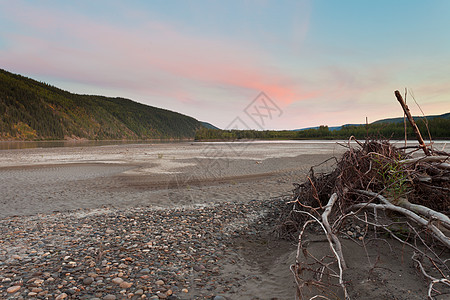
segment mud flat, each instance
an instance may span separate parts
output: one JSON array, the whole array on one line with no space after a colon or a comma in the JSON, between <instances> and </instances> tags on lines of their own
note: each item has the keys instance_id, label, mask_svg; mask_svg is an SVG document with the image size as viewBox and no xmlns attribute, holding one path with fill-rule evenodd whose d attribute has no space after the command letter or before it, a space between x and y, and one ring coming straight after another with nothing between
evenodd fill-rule
<instances>
[{"instance_id":1,"label":"mud flat","mask_svg":"<svg viewBox=\"0 0 450 300\"><path fill-rule=\"evenodd\" d=\"M2 192L0 199L1 206L0 217L27 215L88 208L145 206L162 207L231 201L247 201L255 199L265 199L289 192L294 181L305 174L313 164L317 164L334 154L339 155L340 147L334 143L318 144L283 143L172 143L174 144L117 145L98 147L79 147L43 148L16 150L2 150L0 158L0 184Z\"/></svg>"}]
</instances>

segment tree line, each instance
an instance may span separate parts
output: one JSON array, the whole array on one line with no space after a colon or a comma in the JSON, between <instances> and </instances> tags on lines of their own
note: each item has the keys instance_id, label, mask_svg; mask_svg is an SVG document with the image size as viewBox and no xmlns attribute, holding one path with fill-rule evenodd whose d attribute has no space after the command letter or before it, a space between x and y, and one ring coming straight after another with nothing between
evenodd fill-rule
<instances>
[{"instance_id":1,"label":"tree line","mask_svg":"<svg viewBox=\"0 0 450 300\"><path fill-rule=\"evenodd\" d=\"M221 140L258 139L273 140L320 139L348 139L351 135L359 139L365 139L366 137L396 139L403 139L405 135L405 128L403 123L374 123L366 125L350 125L341 127L339 130L330 130L328 126L324 125L317 128L295 131L285 130L279 131L267 130L263 131L251 130L224 130L201 128L196 131L195 140ZM434 139L450 139L450 119L444 118L434 118L426 121L422 119L416 122L425 139L430 135ZM409 139L415 139L415 135L408 123L406 132Z\"/></svg>"}]
</instances>

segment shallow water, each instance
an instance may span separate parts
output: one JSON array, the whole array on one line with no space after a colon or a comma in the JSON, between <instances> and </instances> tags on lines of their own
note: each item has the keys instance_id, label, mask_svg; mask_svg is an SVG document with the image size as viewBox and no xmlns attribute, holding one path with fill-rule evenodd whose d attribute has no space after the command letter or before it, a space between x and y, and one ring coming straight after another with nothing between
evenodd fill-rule
<instances>
[{"instance_id":1,"label":"shallow water","mask_svg":"<svg viewBox=\"0 0 450 300\"><path fill-rule=\"evenodd\" d=\"M99 141L92 140L72 141L59 140L57 141L0 141L0 150L30 149L31 148L46 148L69 147L86 147L101 146L116 145L149 144L183 143L187 141L161 141L157 140L151 141L123 141L119 140ZM218 145L229 144L292 144L309 145L332 144L347 144L349 141L339 140L255 140L253 141L220 142L190 142L196 144L214 144ZM448 141L434 141L434 147L439 150L443 149ZM390 141L400 147L404 145L404 141ZM408 146L417 145L417 141L408 141ZM356 144L353 140L351 144Z\"/></svg>"},{"instance_id":2,"label":"shallow water","mask_svg":"<svg viewBox=\"0 0 450 300\"><path fill-rule=\"evenodd\" d=\"M89 140L73 141L57 140L55 141L0 141L0 150L28 149L33 148L46 148L69 147L84 147L101 146L114 145L137 144L143 144L166 143L177 143L173 141L161 141L157 140L153 141L125 141L117 140L101 141Z\"/></svg>"}]
</instances>

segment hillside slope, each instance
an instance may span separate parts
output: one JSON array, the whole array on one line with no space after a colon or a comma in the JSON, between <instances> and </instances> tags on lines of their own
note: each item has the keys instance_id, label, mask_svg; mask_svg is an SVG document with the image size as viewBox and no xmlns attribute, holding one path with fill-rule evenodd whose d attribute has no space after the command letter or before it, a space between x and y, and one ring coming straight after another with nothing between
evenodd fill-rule
<instances>
[{"instance_id":1,"label":"hillside slope","mask_svg":"<svg viewBox=\"0 0 450 300\"><path fill-rule=\"evenodd\" d=\"M202 126L200 122L193 118L174 112L141 104L128 99L74 94L40 82L0 69L0 140L28 140L51 139L83 138L88 139L167 139L193 138L196 130Z\"/></svg>"},{"instance_id":2,"label":"hillside slope","mask_svg":"<svg viewBox=\"0 0 450 300\"><path fill-rule=\"evenodd\" d=\"M436 115L429 115L424 117L422 116L413 116L414 120L417 121L422 119L425 118L428 120L431 120L436 118L449 119L450 119L450 113L444 113L446 114ZM400 117L396 118L391 118L379 120L372 123L372 124L389 123L402 123L404 122L404 118L403 117Z\"/></svg>"},{"instance_id":3,"label":"hillside slope","mask_svg":"<svg viewBox=\"0 0 450 300\"><path fill-rule=\"evenodd\" d=\"M420 121L424 119L428 120L437 119L450 119L450 113L446 113L439 115L417 116L413 116L413 117L416 122ZM369 124L384 124L401 123L405 122L403 117L398 117L396 118L388 118L375 121ZM342 128L349 127L361 126L366 125L361 123L362 124L347 124L339 126L329 127L327 128L331 131L337 130L341 130ZM302 131L312 129L319 129L320 127L321 126L317 126L313 127L310 127L298 129L294 129L293 131Z\"/></svg>"}]
</instances>

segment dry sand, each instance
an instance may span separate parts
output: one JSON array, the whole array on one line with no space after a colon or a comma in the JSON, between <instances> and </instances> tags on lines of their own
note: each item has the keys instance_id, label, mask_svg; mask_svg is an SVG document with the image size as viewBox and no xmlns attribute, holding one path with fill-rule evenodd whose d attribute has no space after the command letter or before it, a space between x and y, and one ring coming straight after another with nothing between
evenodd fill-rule
<instances>
[{"instance_id":1,"label":"dry sand","mask_svg":"<svg viewBox=\"0 0 450 300\"><path fill-rule=\"evenodd\" d=\"M101 207L111 208L150 207L158 208L194 207L222 202L247 202L253 200L263 200L290 194L293 182L302 182L311 166L316 165L333 156L339 157L346 149L333 142L300 143L284 142L255 143L194 143L146 144L87 147L44 148L0 151L0 219L7 219L13 216L31 216L83 209L84 214L90 211L101 214ZM240 238L234 242L240 261L239 265L225 264L221 276L232 278L246 278L240 284L241 288L225 295L229 299L293 299L295 294L293 279L288 266L295 261L295 244L277 240L267 232L262 232L260 237ZM366 279L370 264L364 251L354 243L346 241L344 245L350 267L348 278L356 299L425 299L425 283L415 271L410 261L404 259L396 252L384 253L378 266L384 275L373 275L370 281ZM325 251L326 245L322 243L313 243L312 251ZM375 260L376 253L370 259Z\"/></svg>"}]
</instances>

